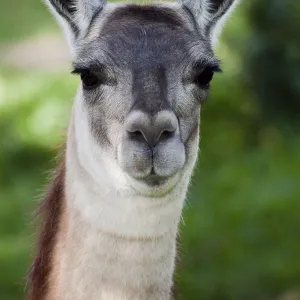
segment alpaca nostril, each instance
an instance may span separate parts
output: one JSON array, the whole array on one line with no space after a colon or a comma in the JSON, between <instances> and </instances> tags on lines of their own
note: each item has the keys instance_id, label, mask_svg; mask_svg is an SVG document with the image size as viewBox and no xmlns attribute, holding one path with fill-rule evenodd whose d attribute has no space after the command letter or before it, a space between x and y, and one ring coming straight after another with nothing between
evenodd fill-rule
<instances>
[{"instance_id":1,"label":"alpaca nostril","mask_svg":"<svg viewBox=\"0 0 300 300\"><path fill-rule=\"evenodd\" d=\"M175 132L175 130L171 131L170 130L166 130L158 131L156 127L152 126L143 130L127 131L130 139L141 142L142 141L146 141L147 143L150 147L154 147L158 142L162 142L166 141L174 136Z\"/></svg>"},{"instance_id":2,"label":"alpaca nostril","mask_svg":"<svg viewBox=\"0 0 300 300\"><path fill-rule=\"evenodd\" d=\"M152 118L145 114L137 112L135 112L129 115L125 123L125 127L129 138L135 141L142 141L147 143L150 147L154 147L157 143L162 141L166 141L174 136L176 131L178 127L177 117L171 112L160 113L160 115L157 115Z\"/></svg>"},{"instance_id":3,"label":"alpaca nostril","mask_svg":"<svg viewBox=\"0 0 300 300\"><path fill-rule=\"evenodd\" d=\"M137 131L131 131L133 132L127 131L130 138L137 141L141 141L145 140L145 138L143 134L140 130L135 130Z\"/></svg>"},{"instance_id":4,"label":"alpaca nostril","mask_svg":"<svg viewBox=\"0 0 300 300\"><path fill-rule=\"evenodd\" d=\"M159 142L161 141L165 141L173 137L175 133L175 130L171 131L169 130L164 130L160 135L158 140Z\"/></svg>"}]
</instances>

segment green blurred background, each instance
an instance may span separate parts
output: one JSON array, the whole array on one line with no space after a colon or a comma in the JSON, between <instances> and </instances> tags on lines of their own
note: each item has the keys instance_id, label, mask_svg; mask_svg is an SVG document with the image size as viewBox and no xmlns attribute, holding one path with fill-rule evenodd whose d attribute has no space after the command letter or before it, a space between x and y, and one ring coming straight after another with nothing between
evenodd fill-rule
<instances>
[{"instance_id":1,"label":"green blurred background","mask_svg":"<svg viewBox=\"0 0 300 300\"><path fill-rule=\"evenodd\" d=\"M300 294L300 117L300 2L296 0L244 0L226 27L216 53L223 62L224 73L215 77L210 95L202 110L201 154L184 213L185 224L181 225L181 257L176 276L178 292L182 300L300 300ZM33 218L33 211L48 179L48 172L54 165L54 158L68 122L69 111L79 79L69 74L68 56L60 32L41 0L0 0L0 231L0 300L21 300L24 293L24 275L32 257L32 247L34 239L34 228L29 224Z\"/></svg>"}]
</instances>

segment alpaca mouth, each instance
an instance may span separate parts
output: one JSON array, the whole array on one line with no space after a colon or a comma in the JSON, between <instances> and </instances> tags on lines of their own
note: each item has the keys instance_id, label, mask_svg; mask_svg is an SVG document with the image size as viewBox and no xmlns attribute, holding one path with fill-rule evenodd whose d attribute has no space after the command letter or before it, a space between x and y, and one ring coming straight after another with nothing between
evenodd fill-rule
<instances>
[{"instance_id":1,"label":"alpaca mouth","mask_svg":"<svg viewBox=\"0 0 300 300\"><path fill-rule=\"evenodd\" d=\"M160 186L166 183L166 181L170 178L166 177L160 176L154 173L153 169L151 173L149 176L148 176L142 179L143 182L152 187L159 186Z\"/></svg>"},{"instance_id":2,"label":"alpaca mouth","mask_svg":"<svg viewBox=\"0 0 300 300\"><path fill-rule=\"evenodd\" d=\"M152 174L152 173L144 177L140 178L135 178L130 176L133 180L131 183L132 188L141 195L152 198L152 197L157 198L165 197L168 194L172 191L177 184L181 176L180 177L180 172L174 174L170 176L161 176L156 174Z\"/></svg>"},{"instance_id":3,"label":"alpaca mouth","mask_svg":"<svg viewBox=\"0 0 300 300\"><path fill-rule=\"evenodd\" d=\"M145 142L135 141L128 139L124 139L118 148L117 157L118 163L122 170L132 177L140 182L142 182L152 186L162 185L172 177L181 171L186 161L185 150L185 146L178 137L173 137L166 141L162 141L152 148Z\"/></svg>"}]
</instances>

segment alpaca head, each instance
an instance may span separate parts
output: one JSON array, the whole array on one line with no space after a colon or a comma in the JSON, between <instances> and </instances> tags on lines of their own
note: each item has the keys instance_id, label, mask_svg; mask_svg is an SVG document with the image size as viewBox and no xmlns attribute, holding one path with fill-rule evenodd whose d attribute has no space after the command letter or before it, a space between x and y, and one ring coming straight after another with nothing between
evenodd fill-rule
<instances>
[{"instance_id":1,"label":"alpaca head","mask_svg":"<svg viewBox=\"0 0 300 300\"><path fill-rule=\"evenodd\" d=\"M219 28L237 0L181 0L177 4L167 3L140 6L127 4L109 5L100 0L46 0L49 5L66 31L73 56L73 72L80 75L81 81L74 107L75 142L77 146L79 160L84 167L96 180L105 174L107 183L119 188L124 188L146 196L159 196L168 193L182 178L189 178L197 156L200 107L207 95L213 74L219 70L219 62L213 53L212 46Z\"/></svg>"}]
</instances>

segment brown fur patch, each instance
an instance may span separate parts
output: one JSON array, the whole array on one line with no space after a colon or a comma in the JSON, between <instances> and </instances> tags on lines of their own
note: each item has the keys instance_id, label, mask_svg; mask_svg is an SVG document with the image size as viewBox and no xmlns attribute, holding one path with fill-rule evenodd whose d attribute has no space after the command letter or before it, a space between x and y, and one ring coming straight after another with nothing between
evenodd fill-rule
<instances>
[{"instance_id":1,"label":"brown fur patch","mask_svg":"<svg viewBox=\"0 0 300 300\"><path fill-rule=\"evenodd\" d=\"M51 183L48 188L48 190L39 208L38 212L41 223L41 228L37 244L36 255L28 274L27 291L27 300L43 300L47 295L49 287L49 278L52 270L53 260L53 254L63 208L65 177L65 161L63 158L55 172Z\"/></svg>"}]
</instances>

